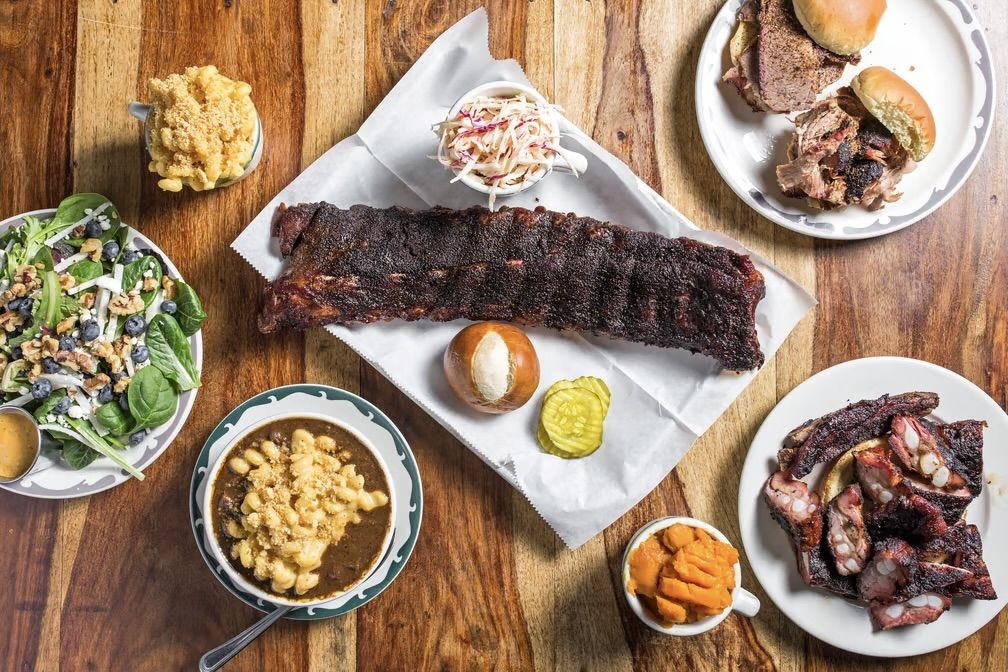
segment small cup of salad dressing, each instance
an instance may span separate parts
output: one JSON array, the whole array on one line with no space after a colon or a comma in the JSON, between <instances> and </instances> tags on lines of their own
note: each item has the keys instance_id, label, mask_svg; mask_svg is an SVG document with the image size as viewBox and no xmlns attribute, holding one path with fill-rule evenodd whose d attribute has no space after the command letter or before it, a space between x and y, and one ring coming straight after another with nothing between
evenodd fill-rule
<instances>
[{"instance_id":1,"label":"small cup of salad dressing","mask_svg":"<svg viewBox=\"0 0 1008 672\"><path fill-rule=\"evenodd\" d=\"M456 174L451 182L460 182L475 190L489 195L489 206L492 210L496 198L517 194L531 187L556 169L578 176L587 169L587 158L583 155L560 146L560 115L557 109L532 87L510 81L494 81L476 87L465 94L453 105L444 121L434 125L433 129L440 139L436 159Z\"/></svg>"},{"instance_id":2,"label":"small cup of salad dressing","mask_svg":"<svg viewBox=\"0 0 1008 672\"><path fill-rule=\"evenodd\" d=\"M0 483L10 483L18 480L29 473L37 462L41 447L41 433L33 416L20 407L4 406L0 408Z\"/></svg>"}]
</instances>

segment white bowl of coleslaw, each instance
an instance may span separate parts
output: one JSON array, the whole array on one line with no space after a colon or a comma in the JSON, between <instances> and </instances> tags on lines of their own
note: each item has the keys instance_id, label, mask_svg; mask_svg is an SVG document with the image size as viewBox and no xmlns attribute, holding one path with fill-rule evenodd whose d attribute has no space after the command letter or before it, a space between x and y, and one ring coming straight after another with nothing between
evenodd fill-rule
<instances>
[{"instance_id":1,"label":"white bowl of coleslaw","mask_svg":"<svg viewBox=\"0 0 1008 672\"><path fill-rule=\"evenodd\" d=\"M453 180L489 196L489 207L493 207L496 198L517 194L529 189L556 169L578 176L587 169L586 156L560 146L560 114L557 108L532 87L509 81L493 81L475 87L462 96L451 108L445 120L432 128L440 138L436 160L456 174Z\"/></svg>"}]
</instances>

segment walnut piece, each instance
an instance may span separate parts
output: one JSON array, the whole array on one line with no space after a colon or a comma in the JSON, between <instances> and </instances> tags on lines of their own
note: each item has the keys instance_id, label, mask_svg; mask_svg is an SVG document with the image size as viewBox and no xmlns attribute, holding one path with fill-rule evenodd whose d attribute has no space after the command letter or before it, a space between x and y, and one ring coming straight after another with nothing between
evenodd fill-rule
<instances>
[{"instance_id":1,"label":"walnut piece","mask_svg":"<svg viewBox=\"0 0 1008 672\"><path fill-rule=\"evenodd\" d=\"M121 316L134 314L143 310L145 307L144 301L137 291L131 289L129 292L117 294L109 303L108 309L110 313Z\"/></svg>"},{"instance_id":2,"label":"walnut piece","mask_svg":"<svg viewBox=\"0 0 1008 672\"><path fill-rule=\"evenodd\" d=\"M175 282L166 275L162 277L162 287L165 299L170 300L174 299L176 294L176 289Z\"/></svg>"},{"instance_id":3,"label":"walnut piece","mask_svg":"<svg viewBox=\"0 0 1008 672\"><path fill-rule=\"evenodd\" d=\"M101 389L106 385L108 385L112 382L110 377L103 373L98 373L98 374L85 380L84 383L84 390L90 393Z\"/></svg>"},{"instance_id":4,"label":"walnut piece","mask_svg":"<svg viewBox=\"0 0 1008 672\"><path fill-rule=\"evenodd\" d=\"M2 328L4 332L12 332L21 327L23 323L23 318L18 313L8 310L1 314L0 315L0 328Z\"/></svg>"},{"instance_id":5,"label":"walnut piece","mask_svg":"<svg viewBox=\"0 0 1008 672\"><path fill-rule=\"evenodd\" d=\"M85 240L80 249L80 252L89 256L92 261L99 261L102 253L102 243L100 239L94 238L90 238Z\"/></svg>"}]
</instances>

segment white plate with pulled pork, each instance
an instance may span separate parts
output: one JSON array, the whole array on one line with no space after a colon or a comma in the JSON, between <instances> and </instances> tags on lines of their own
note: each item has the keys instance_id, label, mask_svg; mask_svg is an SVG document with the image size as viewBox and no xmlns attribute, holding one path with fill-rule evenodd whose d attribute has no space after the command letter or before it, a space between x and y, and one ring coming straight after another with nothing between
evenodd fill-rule
<instances>
[{"instance_id":1,"label":"white plate with pulled pork","mask_svg":"<svg viewBox=\"0 0 1008 672\"><path fill-rule=\"evenodd\" d=\"M718 14L706 38L698 64L696 102L699 127L711 159L731 188L760 214L785 227L811 236L834 239L860 239L883 235L916 223L946 202L965 182L981 155L993 124L995 86L990 52L981 27L965 0L849 0L841 4L820 0L729 0Z\"/></svg>"},{"instance_id":2,"label":"white plate with pulled pork","mask_svg":"<svg viewBox=\"0 0 1008 672\"><path fill-rule=\"evenodd\" d=\"M767 417L753 441L743 469L739 495L740 527L746 553L757 579L780 610L811 635L840 648L859 654L890 657L916 655L947 647L973 634L1001 611L1008 595L1008 542L996 533L1008 520L1008 455L1001 448L1008 439L1008 416L985 392L960 376L933 364L905 358L877 357L850 361L814 375L782 400Z\"/></svg>"}]
</instances>

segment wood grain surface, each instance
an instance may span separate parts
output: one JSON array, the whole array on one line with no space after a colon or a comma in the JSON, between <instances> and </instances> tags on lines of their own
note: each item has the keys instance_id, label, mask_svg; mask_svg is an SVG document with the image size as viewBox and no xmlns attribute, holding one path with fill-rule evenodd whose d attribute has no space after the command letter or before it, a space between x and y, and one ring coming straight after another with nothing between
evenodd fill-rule
<instances>
[{"instance_id":1,"label":"wood grain surface","mask_svg":"<svg viewBox=\"0 0 1008 672\"><path fill-rule=\"evenodd\" d=\"M773 607L744 563L744 582L764 598L758 619L731 617L712 633L691 639L662 638L640 625L622 602L617 565L632 531L656 516L687 513L708 520L739 542L735 491L749 440L775 402L812 373L850 358L892 353L925 359L962 373L1004 405L1008 402L1008 223L1003 206L1008 135L1000 122L977 172L950 203L914 227L881 239L843 244L815 242L757 217L725 185L704 152L693 112L694 69L702 40L720 0L489 0L492 53L519 60L536 86L565 108L570 117L701 227L725 232L770 259L816 295L820 303L753 383L652 494L606 531L575 552L567 551L523 498L365 363L323 332L261 337L255 327L256 298L263 282L228 246L265 203L316 157L355 129L438 34L482 3L477 0L203 0L196 2L121 0L0 0L0 86L5 102L0 119L0 215L51 206L73 191L100 191L170 255L206 302L204 383L190 420L171 448L147 472L149 477L84 500L53 502L0 494L0 668L8 670L193 670L199 655L252 623L259 615L230 596L208 572L192 541L186 499L195 456L216 422L244 399L270 387L303 381L327 383L358 392L389 413L413 446L426 487L425 519L416 551L400 578L382 596L349 616L322 622L280 622L231 663L232 670L844 670L1008 670L1008 618L1004 614L958 646L915 659L892 661L851 656L808 637ZM207 193L163 194L146 172L140 126L126 114L126 103L144 97L146 79L206 62L250 83L267 134L262 166L242 185ZM998 64L1008 62L1008 10L1002 2L975 3ZM997 106L1008 110L1003 84Z\"/></svg>"}]
</instances>

